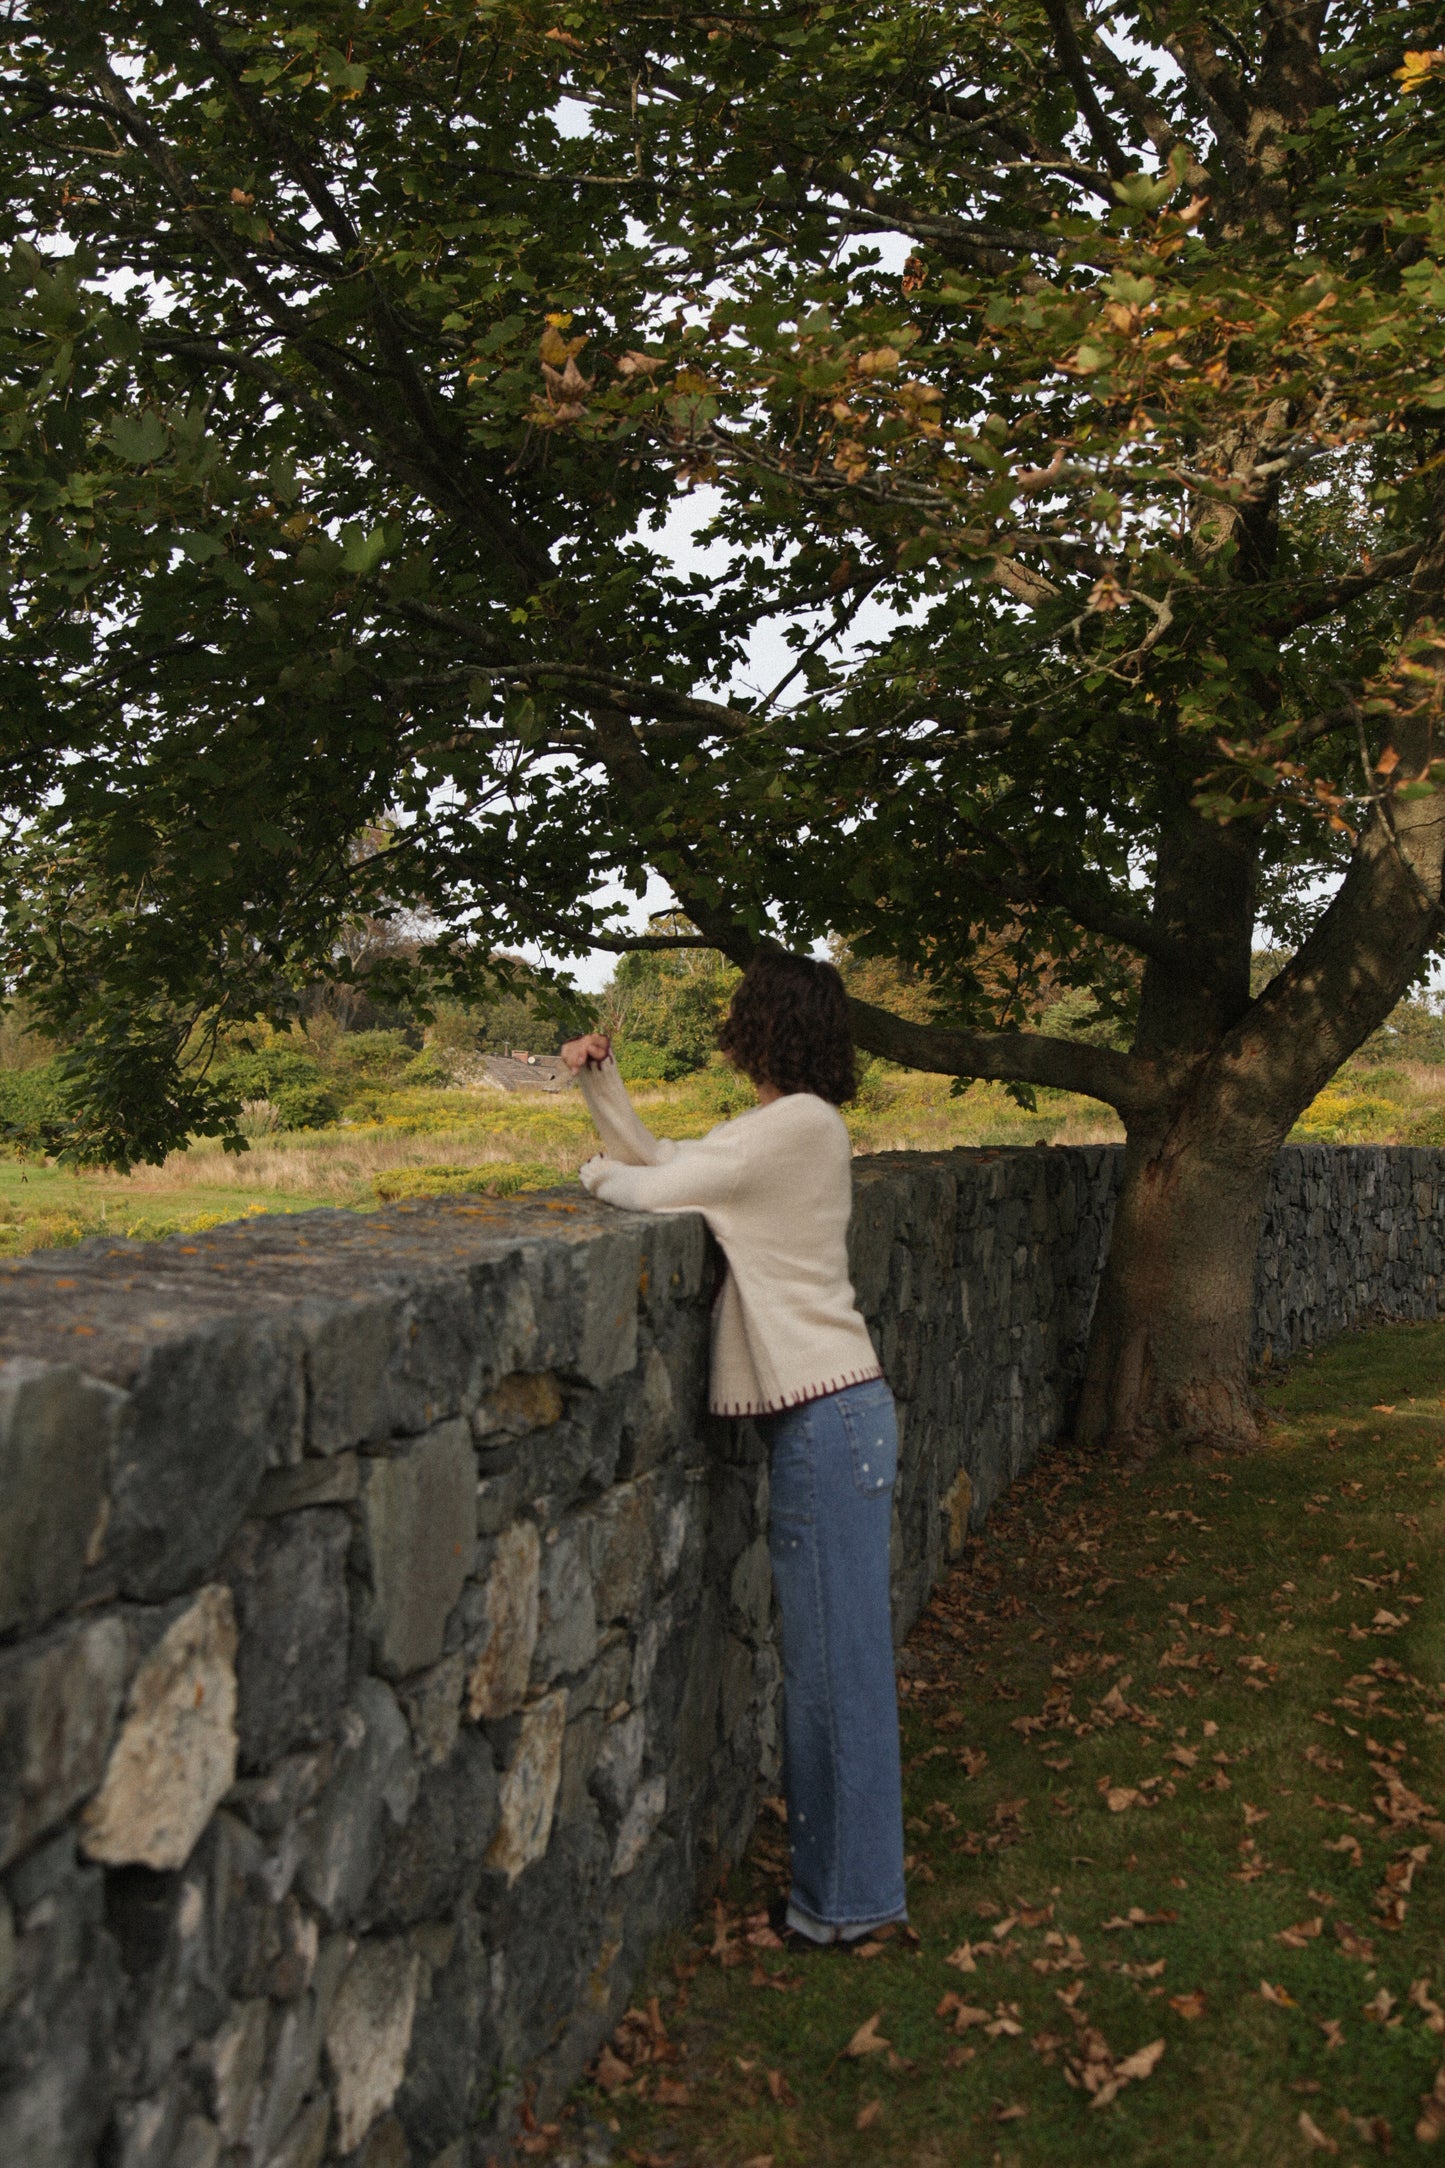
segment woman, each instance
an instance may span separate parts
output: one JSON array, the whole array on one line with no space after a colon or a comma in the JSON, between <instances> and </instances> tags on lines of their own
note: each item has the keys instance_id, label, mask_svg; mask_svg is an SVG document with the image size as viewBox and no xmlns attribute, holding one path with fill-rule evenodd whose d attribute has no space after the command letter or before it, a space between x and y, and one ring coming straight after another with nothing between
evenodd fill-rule
<instances>
[{"instance_id":1,"label":"woman","mask_svg":"<svg viewBox=\"0 0 1445 2168\"><path fill-rule=\"evenodd\" d=\"M843 982L827 964L769 949L752 961L736 992L718 1044L757 1089L758 1106L693 1142L654 1138L632 1108L605 1037L590 1034L561 1048L579 1081L607 1152L581 1168L582 1182L596 1198L634 1211L700 1211L720 1244L729 1267L713 1313L710 1404L715 1414L757 1419L771 1458L771 1557L781 1616L784 1681L784 1775L792 1859L792 1888L779 1927L795 1950L855 1939L905 1918L900 1761L890 1613L889 1550L898 1437L892 1400L850 1284L845 1244L852 1199L850 1144L837 1107L854 1093L854 1059Z\"/></svg>"}]
</instances>

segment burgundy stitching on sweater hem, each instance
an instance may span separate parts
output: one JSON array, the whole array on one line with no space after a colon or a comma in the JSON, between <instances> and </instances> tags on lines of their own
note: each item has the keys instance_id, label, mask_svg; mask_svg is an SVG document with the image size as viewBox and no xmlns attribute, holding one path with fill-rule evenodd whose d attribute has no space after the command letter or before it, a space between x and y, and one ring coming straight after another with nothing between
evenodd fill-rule
<instances>
[{"instance_id":1,"label":"burgundy stitching on sweater hem","mask_svg":"<svg viewBox=\"0 0 1445 2168\"><path fill-rule=\"evenodd\" d=\"M882 1379L883 1371L879 1365L869 1369L848 1373L835 1380L810 1386L775 1402L715 1405L710 1408L711 1414L728 1417L750 1417L775 1413L842 1390L854 1384Z\"/></svg>"}]
</instances>

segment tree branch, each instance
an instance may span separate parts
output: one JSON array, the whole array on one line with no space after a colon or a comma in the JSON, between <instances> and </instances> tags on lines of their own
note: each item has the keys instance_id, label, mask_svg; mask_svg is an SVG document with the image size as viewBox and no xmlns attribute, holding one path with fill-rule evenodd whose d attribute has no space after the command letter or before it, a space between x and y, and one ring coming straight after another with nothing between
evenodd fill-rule
<instances>
[{"instance_id":1,"label":"tree branch","mask_svg":"<svg viewBox=\"0 0 1445 2168\"><path fill-rule=\"evenodd\" d=\"M1159 1065L1115 1050L1037 1033L959 1030L912 1022L868 1003L850 998L849 1008L856 1041L862 1048L915 1069L978 1079L1023 1082L1080 1093L1114 1107L1120 1114L1143 1113L1163 1102L1164 1078Z\"/></svg>"},{"instance_id":2,"label":"tree branch","mask_svg":"<svg viewBox=\"0 0 1445 2168\"><path fill-rule=\"evenodd\" d=\"M1331 615L1351 601L1386 583L1413 573L1425 549L1425 543L1410 544L1378 559L1370 566L1345 575L1317 590L1285 611L1263 622L1258 630L1267 635L1278 636Z\"/></svg>"},{"instance_id":3,"label":"tree branch","mask_svg":"<svg viewBox=\"0 0 1445 2168\"><path fill-rule=\"evenodd\" d=\"M1095 146L1114 180L1122 180L1133 169L1099 100L1086 65L1067 0L1044 0L1044 8L1054 32L1055 48L1062 68L1073 90Z\"/></svg>"}]
</instances>

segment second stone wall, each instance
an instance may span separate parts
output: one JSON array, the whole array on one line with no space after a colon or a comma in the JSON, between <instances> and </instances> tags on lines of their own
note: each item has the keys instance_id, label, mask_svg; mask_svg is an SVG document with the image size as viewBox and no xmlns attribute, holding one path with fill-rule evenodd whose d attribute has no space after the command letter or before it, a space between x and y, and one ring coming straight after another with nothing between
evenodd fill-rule
<instances>
[{"instance_id":1,"label":"second stone wall","mask_svg":"<svg viewBox=\"0 0 1445 2168\"><path fill-rule=\"evenodd\" d=\"M477 2168L504 2149L525 2086L541 2108L575 2077L615 2020L649 1944L746 1843L760 1786L776 1781L779 1671L772 1630L765 1456L755 1430L704 1415L711 1251L696 1218L648 1220L563 1195L508 1204L471 1200L264 1220L152 1246L102 1242L0 1268L0 2161L51 2168ZM1068 1420L1120 1175L1116 1150L912 1154L857 1163L853 1262L859 1295L899 1401L902 1441L894 1540L895 1620L903 1634L967 1529ZM1438 1315L1444 1154L1318 1149L1282 1154L1260 1256L1259 1349L1270 1358L1367 1318Z\"/></svg>"}]
</instances>

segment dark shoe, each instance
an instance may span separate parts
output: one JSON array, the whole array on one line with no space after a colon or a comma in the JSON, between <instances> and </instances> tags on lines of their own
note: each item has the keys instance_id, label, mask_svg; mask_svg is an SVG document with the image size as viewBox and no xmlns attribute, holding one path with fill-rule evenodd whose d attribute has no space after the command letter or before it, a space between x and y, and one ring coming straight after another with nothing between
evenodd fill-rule
<instances>
[{"instance_id":1,"label":"dark shoe","mask_svg":"<svg viewBox=\"0 0 1445 2168\"><path fill-rule=\"evenodd\" d=\"M785 1953L795 1956L818 1956L836 1948L836 1942L820 1942L789 1925L787 1918L789 1900L784 1896L771 1901L768 1910L768 1924Z\"/></svg>"}]
</instances>

